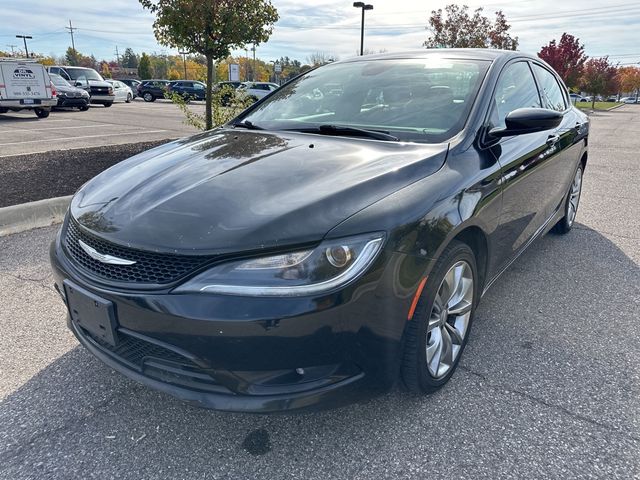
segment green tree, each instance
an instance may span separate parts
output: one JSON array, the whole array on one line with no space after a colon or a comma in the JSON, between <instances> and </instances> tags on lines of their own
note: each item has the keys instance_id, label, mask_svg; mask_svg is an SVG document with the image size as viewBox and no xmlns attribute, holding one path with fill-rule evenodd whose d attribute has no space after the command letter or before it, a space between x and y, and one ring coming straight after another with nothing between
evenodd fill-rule
<instances>
[{"instance_id":1,"label":"green tree","mask_svg":"<svg viewBox=\"0 0 640 480\"><path fill-rule=\"evenodd\" d=\"M143 7L155 14L154 31L156 38L160 44L202 54L206 57L207 71L207 83L205 121L207 130L212 128L212 90L214 61L226 58L232 49L240 49L249 44L259 44L267 41L273 30L273 25L279 18L276 9L269 0L139 0Z\"/></svg>"},{"instance_id":2,"label":"green tree","mask_svg":"<svg viewBox=\"0 0 640 480\"><path fill-rule=\"evenodd\" d=\"M138 57L131 48L126 48L122 56L122 66L126 68L138 68Z\"/></svg>"},{"instance_id":3,"label":"green tree","mask_svg":"<svg viewBox=\"0 0 640 480\"><path fill-rule=\"evenodd\" d=\"M75 66L79 65L82 55L71 47L69 47L66 52L65 55L65 61L68 65Z\"/></svg>"},{"instance_id":4,"label":"green tree","mask_svg":"<svg viewBox=\"0 0 640 480\"><path fill-rule=\"evenodd\" d=\"M143 52L140 58L138 66L138 75L140 79L147 79L151 78L151 70L150 59L147 54Z\"/></svg>"},{"instance_id":5,"label":"green tree","mask_svg":"<svg viewBox=\"0 0 640 480\"><path fill-rule=\"evenodd\" d=\"M496 18L493 23L486 17L482 15L483 9L478 7L471 16L466 5L461 6L454 4L445 6L445 14L442 9L431 12L428 29L433 33L424 43L425 47L432 48L495 48L511 50L517 49L518 43L518 37L511 37L508 32L511 28L501 10L496 12Z\"/></svg>"}]
</instances>

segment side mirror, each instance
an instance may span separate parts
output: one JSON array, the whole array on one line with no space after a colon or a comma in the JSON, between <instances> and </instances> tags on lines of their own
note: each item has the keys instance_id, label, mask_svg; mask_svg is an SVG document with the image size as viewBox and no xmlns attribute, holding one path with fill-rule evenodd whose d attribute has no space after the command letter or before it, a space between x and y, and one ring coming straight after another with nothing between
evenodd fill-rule
<instances>
[{"instance_id":1,"label":"side mirror","mask_svg":"<svg viewBox=\"0 0 640 480\"><path fill-rule=\"evenodd\" d=\"M563 117L562 113L554 110L539 108L521 108L513 111L508 114L505 119L505 127L499 127L491 129L488 133L490 137L499 138L517 135L540 132L552 129L559 126Z\"/></svg>"}]
</instances>

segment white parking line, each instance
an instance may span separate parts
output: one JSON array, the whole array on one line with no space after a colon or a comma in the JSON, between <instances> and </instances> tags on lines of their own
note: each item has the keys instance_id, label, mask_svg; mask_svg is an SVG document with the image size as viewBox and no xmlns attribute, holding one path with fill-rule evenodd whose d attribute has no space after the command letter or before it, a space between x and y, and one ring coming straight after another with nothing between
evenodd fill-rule
<instances>
[{"instance_id":1,"label":"white parking line","mask_svg":"<svg viewBox=\"0 0 640 480\"><path fill-rule=\"evenodd\" d=\"M21 132L36 132L50 130L76 129L83 128L83 129L87 128L110 127L121 127L120 125L112 124L98 124L96 125L79 125L75 126L55 127L40 128L34 129L18 128L14 128L7 130L0 131L0 134L4 133Z\"/></svg>"},{"instance_id":2,"label":"white parking line","mask_svg":"<svg viewBox=\"0 0 640 480\"><path fill-rule=\"evenodd\" d=\"M119 133L99 135L93 135L73 137L50 139L35 140L19 142L0 143L0 146L27 144L33 143L52 142L67 141L80 139L95 138L111 137L115 136L134 135L157 133L165 132L167 130L141 130L143 131L135 132Z\"/></svg>"}]
</instances>

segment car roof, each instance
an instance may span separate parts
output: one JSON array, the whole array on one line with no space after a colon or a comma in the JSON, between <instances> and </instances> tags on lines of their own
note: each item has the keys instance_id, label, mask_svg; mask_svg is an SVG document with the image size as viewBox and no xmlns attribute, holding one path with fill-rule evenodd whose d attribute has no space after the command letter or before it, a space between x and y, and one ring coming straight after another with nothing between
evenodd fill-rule
<instances>
[{"instance_id":1,"label":"car roof","mask_svg":"<svg viewBox=\"0 0 640 480\"><path fill-rule=\"evenodd\" d=\"M361 61L392 59L428 58L436 56L444 58L454 59L483 60L492 61L501 58L523 57L532 58L538 58L533 56L519 51L495 49L483 48L438 48L434 49L430 49L414 50L390 53L375 54L350 58L334 63L345 63Z\"/></svg>"},{"instance_id":2,"label":"car roof","mask_svg":"<svg viewBox=\"0 0 640 480\"><path fill-rule=\"evenodd\" d=\"M81 69L91 70L95 70L95 69L88 67L75 66L67 65L52 65L48 67L68 68Z\"/></svg>"}]
</instances>

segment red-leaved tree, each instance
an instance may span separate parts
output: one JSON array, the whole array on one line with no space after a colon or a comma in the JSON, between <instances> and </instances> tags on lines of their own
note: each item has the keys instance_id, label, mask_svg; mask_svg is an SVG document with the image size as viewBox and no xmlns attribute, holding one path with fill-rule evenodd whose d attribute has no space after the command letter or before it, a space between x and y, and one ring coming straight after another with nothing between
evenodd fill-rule
<instances>
[{"instance_id":1,"label":"red-leaved tree","mask_svg":"<svg viewBox=\"0 0 640 480\"><path fill-rule=\"evenodd\" d=\"M547 45L542 48L538 55L542 59L555 69L568 87L576 87L581 77L583 67L588 57L584 54L584 45L579 44L579 39L565 32L557 44L555 38Z\"/></svg>"},{"instance_id":2,"label":"red-leaved tree","mask_svg":"<svg viewBox=\"0 0 640 480\"><path fill-rule=\"evenodd\" d=\"M618 71L616 66L610 64L607 56L600 58L592 58L586 61L583 67L582 75L579 84L582 89L592 95L592 108L594 108L596 95L607 95L616 92L618 88Z\"/></svg>"}]
</instances>

